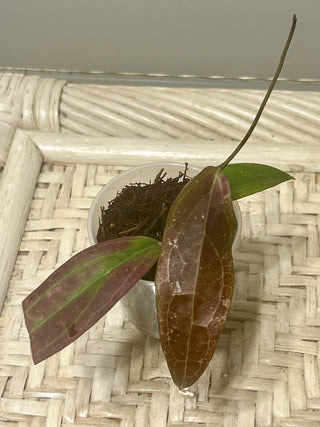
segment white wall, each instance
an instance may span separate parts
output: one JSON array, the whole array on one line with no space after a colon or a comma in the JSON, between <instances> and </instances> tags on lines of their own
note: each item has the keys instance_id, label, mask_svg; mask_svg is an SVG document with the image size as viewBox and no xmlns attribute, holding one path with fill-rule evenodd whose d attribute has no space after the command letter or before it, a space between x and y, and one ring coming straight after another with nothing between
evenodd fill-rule
<instances>
[{"instance_id":1,"label":"white wall","mask_svg":"<svg viewBox=\"0 0 320 427\"><path fill-rule=\"evenodd\" d=\"M88 71L97 70L109 73L116 72L186 74L203 75L219 75L228 77L249 76L264 78L272 76L291 24L293 13L297 14L298 22L295 36L282 76L288 78L307 78L320 79L320 0L87 0L0 0L0 67L20 67Z\"/></svg>"}]
</instances>

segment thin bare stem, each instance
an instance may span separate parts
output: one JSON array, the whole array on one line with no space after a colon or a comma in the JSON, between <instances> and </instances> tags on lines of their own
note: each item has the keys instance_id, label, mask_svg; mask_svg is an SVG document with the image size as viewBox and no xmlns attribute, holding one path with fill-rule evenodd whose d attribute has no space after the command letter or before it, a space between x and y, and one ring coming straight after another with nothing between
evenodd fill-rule
<instances>
[{"instance_id":1,"label":"thin bare stem","mask_svg":"<svg viewBox=\"0 0 320 427\"><path fill-rule=\"evenodd\" d=\"M261 116L265 106L274 88L279 76L283 66L287 52L291 42L295 29L297 20L296 15L294 15L292 24L289 35L281 56L280 61L275 74L267 92L263 100L257 113L255 118L246 134L240 143L230 156L222 163L218 166L221 170L225 168L230 162L238 153L242 148L245 144L251 135L259 120Z\"/></svg>"}]
</instances>

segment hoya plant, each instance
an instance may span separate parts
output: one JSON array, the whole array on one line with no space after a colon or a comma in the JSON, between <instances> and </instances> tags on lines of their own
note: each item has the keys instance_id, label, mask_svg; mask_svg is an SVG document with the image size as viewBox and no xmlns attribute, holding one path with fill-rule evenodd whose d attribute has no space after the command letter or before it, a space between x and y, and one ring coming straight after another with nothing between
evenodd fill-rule
<instances>
[{"instance_id":1,"label":"hoya plant","mask_svg":"<svg viewBox=\"0 0 320 427\"><path fill-rule=\"evenodd\" d=\"M100 242L78 253L55 271L22 302L25 320L30 337L33 360L38 363L64 348L85 332L104 315L157 263L155 282L158 325L161 343L173 381L179 389L184 389L194 384L207 367L214 353L219 336L227 319L233 294L235 278L232 251L232 245L237 227L232 201L272 187L293 178L286 173L270 166L250 163L229 164L249 138L259 119L278 78L295 29L296 19L294 15L292 26L275 75L253 122L244 138L231 155L220 165L206 167L183 187L173 202L166 218L161 243L156 239L145 236L129 236Z\"/></svg>"}]
</instances>

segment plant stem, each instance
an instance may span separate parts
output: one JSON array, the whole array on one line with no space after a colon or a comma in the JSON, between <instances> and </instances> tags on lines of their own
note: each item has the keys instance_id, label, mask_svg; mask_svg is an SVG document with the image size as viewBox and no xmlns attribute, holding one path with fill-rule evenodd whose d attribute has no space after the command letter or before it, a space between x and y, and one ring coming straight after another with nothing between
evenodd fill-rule
<instances>
[{"instance_id":1,"label":"plant stem","mask_svg":"<svg viewBox=\"0 0 320 427\"><path fill-rule=\"evenodd\" d=\"M267 92L263 100L257 113L255 118L246 134L240 143L229 157L222 163L218 166L221 170L225 168L230 162L238 153L242 148L245 144L251 135L259 120L261 116L265 106L274 88L279 76L283 66L287 52L291 42L295 29L297 20L296 15L294 15L292 24L289 35L281 56L278 67Z\"/></svg>"}]
</instances>

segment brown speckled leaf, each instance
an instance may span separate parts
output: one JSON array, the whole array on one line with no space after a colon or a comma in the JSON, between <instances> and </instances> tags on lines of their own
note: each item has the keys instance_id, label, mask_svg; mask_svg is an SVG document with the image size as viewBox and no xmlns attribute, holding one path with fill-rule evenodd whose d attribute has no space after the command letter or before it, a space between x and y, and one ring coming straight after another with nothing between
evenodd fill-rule
<instances>
[{"instance_id":1,"label":"brown speckled leaf","mask_svg":"<svg viewBox=\"0 0 320 427\"><path fill-rule=\"evenodd\" d=\"M158 258L160 249L157 241L147 237L123 237L125 238L111 240L96 244L78 253L54 272L22 302L26 325L30 336L33 359L36 364L59 351L72 342L98 321L125 294L129 291L132 287L152 266Z\"/></svg>"},{"instance_id":2,"label":"brown speckled leaf","mask_svg":"<svg viewBox=\"0 0 320 427\"><path fill-rule=\"evenodd\" d=\"M211 359L215 350L219 335L223 327L230 308L234 284L234 274L232 254L232 244L237 226L232 204L229 182L224 174L217 168L211 166L206 168L187 184L175 201L168 215L156 277L156 290L159 330L162 347L174 382L181 390L195 383L204 371Z\"/></svg>"}]
</instances>

